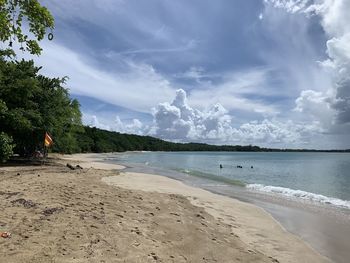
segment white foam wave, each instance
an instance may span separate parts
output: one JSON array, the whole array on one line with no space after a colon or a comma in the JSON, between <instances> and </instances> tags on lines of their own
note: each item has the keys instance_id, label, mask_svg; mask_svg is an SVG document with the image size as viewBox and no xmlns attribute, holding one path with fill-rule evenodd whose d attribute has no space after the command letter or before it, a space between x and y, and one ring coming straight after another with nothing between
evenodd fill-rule
<instances>
[{"instance_id":1,"label":"white foam wave","mask_svg":"<svg viewBox=\"0 0 350 263\"><path fill-rule=\"evenodd\" d=\"M267 186L260 184L249 184L245 187L249 189L262 192L271 193L284 196L290 198L296 198L324 204L333 205L338 207L350 209L350 201L324 196L325 195L316 194L300 190L296 190L288 188L272 186Z\"/></svg>"}]
</instances>

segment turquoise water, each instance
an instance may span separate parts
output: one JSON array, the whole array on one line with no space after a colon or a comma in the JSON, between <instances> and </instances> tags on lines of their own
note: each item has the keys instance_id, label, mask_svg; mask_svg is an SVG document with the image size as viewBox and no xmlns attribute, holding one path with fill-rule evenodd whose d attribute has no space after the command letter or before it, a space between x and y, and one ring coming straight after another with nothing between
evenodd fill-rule
<instances>
[{"instance_id":1,"label":"turquoise water","mask_svg":"<svg viewBox=\"0 0 350 263\"><path fill-rule=\"evenodd\" d=\"M219 183L241 185L251 191L257 191L297 199L302 199L346 208L350 208L350 154L346 153L251 153L246 152L242 153L238 152L144 152L142 153L129 153L117 156L120 162L127 163L136 163L145 164L152 167L156 167L179 171L195 176L198 176L213 180ZM220 170L220 164L223 166ZM243 168L236 168L240 166Z\"/></svg>"}]
</instances>

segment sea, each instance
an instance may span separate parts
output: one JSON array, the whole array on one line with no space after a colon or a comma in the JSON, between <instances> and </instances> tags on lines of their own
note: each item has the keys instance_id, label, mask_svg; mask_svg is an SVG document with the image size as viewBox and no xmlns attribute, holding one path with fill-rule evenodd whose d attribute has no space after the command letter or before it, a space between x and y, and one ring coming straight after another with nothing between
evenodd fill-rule
<instances>
[{"instance_id":1,"label":"sea","mask_svg":"<svg viewBox=\"0 0 350 263\"><path fill-rule=\"evenodd\" d=\"M163 175L183 182L189 185L202 188L212 192L234 198L257 205L266 211L288 231L300 237L320 253L335 262L344 263L349 262L350 254L350 153L294 152L128 152L105 155L102 161L121 164L127 167L125 171Z\"/></svg>"},{"instance_id":2,"label":"sea","mask_svg":"<svg viewBox=\"0 0 350 263\"><path fill-rule=\"evenodd\" d=\"M328 205L341 208L350 209L350 153L282 152L141 152L139 153L129 153L118 156L119 161L125 164L135 164L175 171L192 176L211 180L219 185L222 184L240 186L252 191L267 193L291 199L306 201Z\"/></svg>"}]
</instances>

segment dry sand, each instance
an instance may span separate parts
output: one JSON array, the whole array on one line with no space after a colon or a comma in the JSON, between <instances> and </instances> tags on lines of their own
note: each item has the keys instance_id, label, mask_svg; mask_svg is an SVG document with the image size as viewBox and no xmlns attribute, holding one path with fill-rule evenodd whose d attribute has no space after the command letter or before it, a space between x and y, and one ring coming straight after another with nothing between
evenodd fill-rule
<instances>
[{"instance_id":1,"label":"dry sand","mask_svg":"<svg viewBox=\"0 0 350 263\"><path fill-rule=\"evenodd\" d=\"M254 206L185 185L180 182L164 177L153 175L115 172L123 166L104 164L94 161L95 155L75 155L68 160L72 164L78 164L85 169L71 170L64 165L67 161L46 166L6 167L0 169L1 188L0 193L0 231L10 231L12 235L11 239L0 238L0 262L324 262L324 259L296 237L287 232L264 211Z\"/></svg>"}]
</instances>

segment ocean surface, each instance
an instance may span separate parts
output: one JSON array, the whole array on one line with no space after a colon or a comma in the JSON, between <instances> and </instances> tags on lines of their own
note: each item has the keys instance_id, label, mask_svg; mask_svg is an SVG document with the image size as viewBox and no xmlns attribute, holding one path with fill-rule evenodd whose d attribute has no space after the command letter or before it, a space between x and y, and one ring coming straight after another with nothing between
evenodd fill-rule
<instances>
[{"instance_id":1,"label":"ocean surface","mask_svg":"<svg viewBox=\"0 0 350 263\"><path fill-rule=\"evenodd\" d=\"M262 193L279 197L346 209L350 209L350 153L344 153L276 153L258 152L260 153L244 152L142 152L138 153L128 153L117 155L115 159L120 163L146 166L176 171L195 177L212 181L219 185L233 185L253 192Z\"/></svg>"}]
</instances>

